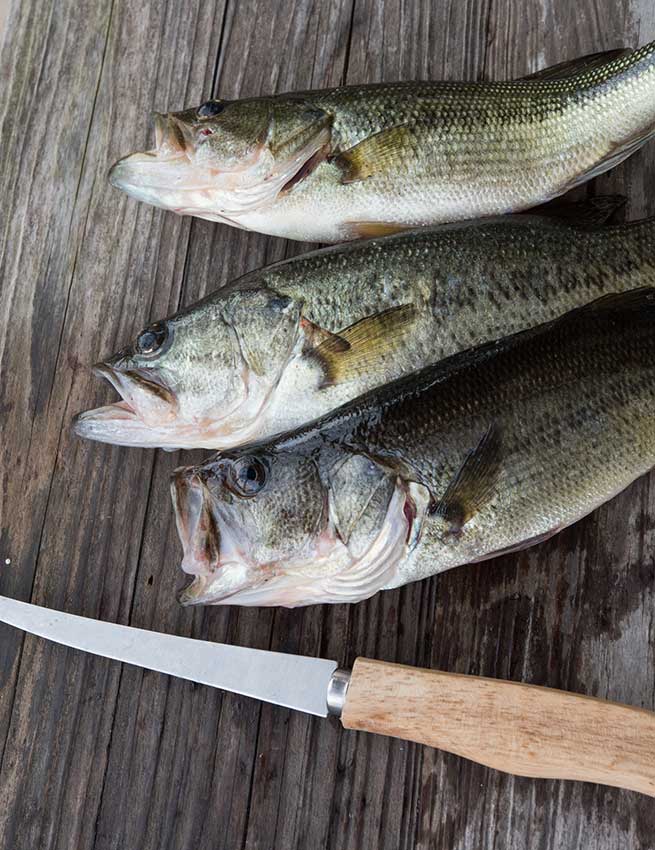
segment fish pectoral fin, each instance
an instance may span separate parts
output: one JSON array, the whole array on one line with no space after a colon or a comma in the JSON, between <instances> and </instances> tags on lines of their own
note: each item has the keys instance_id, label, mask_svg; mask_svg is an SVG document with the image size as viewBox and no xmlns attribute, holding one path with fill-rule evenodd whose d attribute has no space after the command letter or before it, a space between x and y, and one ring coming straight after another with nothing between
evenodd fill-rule
<instances>
[{"instance_id":1,"label":"fish pectoral fin","mask_svg":"<svg viewBox=\"0 0 655 850\"><path fill-rule=\"evenodd\" d=\"M332 161L342 170L341 182L345 184L365 180L378 173L393 166L393 159L399 157L403 158L412 138L411 129L408 125L402 124L381 131L365 139L351 148L335 156Z\"/></svg>"},{"instance_id":2,"label":"fish pectoral fin","mask_svg":"<svg viewBox=\"0 0 655 850\"><path fill-rule=\"evenodd\" d=\"M627 197L619 194L601 195L585 198L578 201L569 201L559 198L542 207L530 209L527 214L534 215L542 215L555 218L584 226L599 226L609 223L616 213L623 209L627 202Z\"/></svg>"},{"instance_id":3,"label":"fish pectoral fin","mask_svg":"<svg viewBox=\"0 0 655 850\"><path fill-rule=\"evenodd\" d=\"M306 318L302 317L300 321L301 327L304 333L305 341L305 352L316 356L318 351L324 348L329 351L337 353L342 353L348 351L350 347L348 341L338 334L326 330Z\"/></svg>"},{"instance_id":4,"label":"fish pectoral fin","mask_svg":"<svg viewBox=\"0 0 655 850\"><path fill-rule=\"evenodd\" d=\"M378 369L380 359L393 354L399 344L412 330L416 316L416 309L412 303L391 308L361 320L336 334L325 333L325 338L310 352L321 364L325 376L321 386L328 386L354 378L371 369Z\"/></svg>"},{"instance_id":5,"label":"fish pectoral fin","mask_svg":"<svg viewBox=\"0 0 655 850\"><path fill-rule=\"evenodd\" d=\"M552 81L565 79L574 75L587 73L604 66L617 59L632 54L632 50L628 48L619 48L595 53L562 62L517 79L524 81Z\"/></svg>"},{"instance_id":6,"label":"fish pectoral fin","mask_svg":"<svg viewBox=\"0 0 655 850\"><path fill-rule=\"evenodd\" d=\"M500 472L502 459L502 445L501 432L494 422L486 431L475 448L469 451L459 469L447 488L442 498L431 507L430 513L442 518L449 527L449 533L457 535L468 521L488 503L494 493Z\"/></svg>"}]
</instances>

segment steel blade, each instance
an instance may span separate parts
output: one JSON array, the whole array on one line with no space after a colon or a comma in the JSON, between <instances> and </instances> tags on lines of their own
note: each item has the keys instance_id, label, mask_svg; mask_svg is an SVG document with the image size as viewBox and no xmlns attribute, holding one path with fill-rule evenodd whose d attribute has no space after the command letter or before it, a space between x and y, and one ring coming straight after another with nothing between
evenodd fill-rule
<instances>
[{"instance_id":1,"label":"steel blade","mask_svg":"<svg viewBox=\"0 0 655 850\"><path fill-rule=\"evenodd\" d=\"M15 627L58 643L97 655L189 680L319 716L327 716L327 697L328 685L337 665L334 661L209 642L100 621L14 600L0 596L0 620Z\"/></svg>"}]
</instances>

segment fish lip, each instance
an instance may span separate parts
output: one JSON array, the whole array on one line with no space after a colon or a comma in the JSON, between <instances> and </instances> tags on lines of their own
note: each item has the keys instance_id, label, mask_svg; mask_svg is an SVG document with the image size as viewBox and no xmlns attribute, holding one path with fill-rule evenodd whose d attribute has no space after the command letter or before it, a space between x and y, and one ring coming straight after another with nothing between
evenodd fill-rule
<instances>
[{"instance_id":1,"label":"fish lip","mask_svg":"<svg viewBox=\"0 0 655 850\"><path fill-rule=\"evenodd\" d=\"M134 164L137 160L140 164L155 163L159 162L157 150L138 151L132 152L117 160L110 168L107 175L108 182L114 187L123 191L127 191L132 187L137 185L133 179L134 169Z\"/></svg>"},{"instance_id":2,"label":"fish lip","mask_svg":"<svg viewBox=\"0 0 655 850\"><path fill-rule=\"evenodd\" d=\"M189 607L200 603L198 598L203 594L199 591L204 590L207 583L205 579L199 576L193 576L176 594L177 602L183 607Z\"/></svg>"},{"instance_id":3,"label":"fish lip","mask_svg":"<svg viewBox=\"0 0 655 850\"><path fill-rule=\"evenodd\" d=\"M74 431L81 436L86 436L79 432L85 424L91 422L96 422L102 420L112 420L121 419L127 421L132 421L138 418L134 408L127 402L122 400L98 407L82 411L75 415L73 422Z\"/></svg>"},{"instance_id":4,"label":"fish lip","mask_svg":"<svg viewBox=\"0 0 655 850\"><path fill-rule=\"evenodd\" d=\"M173 113L168 113L166 117L168 134L166 138L166 143L174 149L187 154L189 158L195 153L197 146L195 131L187 122L180 119Z\"/></svg>"},{"instance_id":5,"label":"fish lip","mask_svg":"<svg viewBox=\"0 0 655 850\"><path fill-rule=\"evenodd\" d=\"M153 112L153 121L155 132L155 152L162 154L179 153L194 154L196 146L195 130L187 122L181 119L174 113L167 113Z\"/></svg>"},{"instance_id":6,"label":"fish lip","mask_svg":"<svg viewBox=\"0 0 655 850\"><path fill-rule=\"evenodd\" d=\"M145 150L135 151L120 158L110 167L107 177L110 185L129 194L140 191L164 191L169 187L166 179L160 184L157 180L157 169L163 166L188 165L192 163L196 147L193 129L173 114L154 112L153 119L155 134L155 147Z\"/></svg>"},{"instance_id":7,"label":"fish lip","mask_svg":"<svg viewBox=\"0 0 655 850\"><path fill-rule=\"evenodd\" d=\"M178 534L184 551L182 570L193 575L214 574L221 567L221 535L211 509L211 495L199 470L194 467L180 467L171 474L171 495Z\"/></svg>"},{"instance_id":8,"label":"fish lip","mask_svg":"<svg viewBox=\"0 0 655 850\"><path fill-rule=\"evenodd\" d=\"M170 188L170 180L164 180L156 171L162 167L182 166L190 164L189 157L181 151L165 153L155 149L133 152L121 158L112 165L107 176L110 185L127 193L165 191Z\"/></svg>"},{"instance_id":9,"label":"fish lip","mask_svg":"<svg viewBox=\"0 0 655 850\"><path fill-rule=\"evenodd\" d=\"M121 397L119 401L110 403L99 407L81 411L74 416L72 424L73 431L79 436L86 438L91 436L88 431L89 426L101 422L112 422L117 420L128 421L135 421L139 418L136 411L124 394L124 390L122 389L115 370L106 363L97 363L92 366L90 371L95 375L108 381Z\"/></svg>"},{"instance_id":10,"label":"fish lip","mask_svg":"<svg viewBox=\"0 0 655 850\"><path fill-rule=\"evenodd\" d=\"M143 426L147 431L148 427L130 399L130 387L128 381L138 384L140 388L152 393L160 399L172 406L176 404L175 396L162 379L150 373L145 377L139 369L123 369L106 362L100 362L90 369L94 374L108 381L120 396L120 400L112 403L80 412L74 417L72 426L74 433L83 438L103 440L102 429L110 427L114 424L123 425ZM139 440L137 445L148 445ZM96 432L98 427L101 433Z\"/></svg>"},{"instance_id":11,"label":"fish lip","mask_svg":"<svg viewBox=\"0 0 655 850\"><path fill-rule=\"evenodd\" d=\"M178 603L184 606L221 603L246 591L259 583L253 573L253 566L233 553L228 544L228 551L224 553L222 532L213 512L214 499L206 483L209 475L206 464L198 467L180 467L172 472L170 485L176 525L183 552L182 571L190 575L192 579L176 594ZM241 574L235 583L234 570ZM222 581L227 581L227 586L220 587Z\"/></svg>"},{"instance_id":12,"label":"fish lip","mask_svg":"<svg viewBox=\"0 0 655 850\"><path fill-rule=\"evenodd\" d=\"M129 380L146 390L171 405L176 404L174 395L163 379L151 371L142 369L138 367L126 368L106 362L102 362L92 366L92 372L97 376L103 378L109 382L121 397L122 401L138 416L138 413L129 400Z\"/></svg>"},{"instance_id":13,"label":"fish lip","mask_svg":"<svg viewBox=\"0 0 655 850\"><path fill-rule=\"evenodd\" d=\"M214 579L210 576L194 575L188 583L177 592L176 597L179 604L183 607L205 604L220 604L252 588L252 582L246 581L234 588L217 591L213 588Z\"/></svg>"}]
</instances>

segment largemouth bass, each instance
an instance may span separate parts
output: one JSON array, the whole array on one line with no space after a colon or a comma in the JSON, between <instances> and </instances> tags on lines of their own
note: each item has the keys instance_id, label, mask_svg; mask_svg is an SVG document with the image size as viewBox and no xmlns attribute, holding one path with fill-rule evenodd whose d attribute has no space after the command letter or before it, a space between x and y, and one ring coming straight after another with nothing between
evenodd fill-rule
<instances>
[{"instance_id":1,"label":"largemouth bass","mask_svg":"<svg viewBox=\"0 0 655 850\"><path fill-rule=\"evenodd\" d=\"M182 468L174 474L172 488L178 528L184 549L183 569L196 577L180 597L182 602L293 606L324 602L354 602L391 588L467 563L489 558L538 542L583 517L655 465L655 290L649 288L605 297L541 327L460 354L369 393L308 426L268 442L223 453L202 466Z\"/></svg>"},{"instance_id":2,"label":"largemouth bass","mask_svg":"<svg viewBox=\"0 0 655 850\"><path fill-rule=\"evenodd\" d=\"M320 250L251 273L178 314L145 328L131 345L98 366L98 372L113 383L123 401L80 414L74 425L82 437L133 446L228 448L298 427L368 390L462 350L545 322L609 292L622 291L655 283L655 219L607 227L579 227L553 219L516 216L483 222L446 226Z\"/></svg>"},{"instance_id":3,"label":"largemouth bass","mask_svg":"<svg viewBox=\"0 0 655 850\"><path fill-rule=\"evenodd\" d=\"M616 165L640 147L655 132L655 42L635 51L615 50L563 64L524 79L505 82L417 82L345 87L231 101L211 99L198 107L156 116L156 148L124 157L110 169L109 181L135 198L163 208L277 236L310 241L333 242L388 233L417 226L489 216L522 210L549 200Z\"/></svg>"}]
</instances>

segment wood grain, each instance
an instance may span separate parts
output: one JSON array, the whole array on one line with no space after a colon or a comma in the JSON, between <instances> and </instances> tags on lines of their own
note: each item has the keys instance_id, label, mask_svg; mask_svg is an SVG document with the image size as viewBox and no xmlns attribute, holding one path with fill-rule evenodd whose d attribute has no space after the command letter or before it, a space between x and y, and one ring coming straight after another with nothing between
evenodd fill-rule
<instances>
[{"instance_id":1,"label":"wood grain","mask_svg":"<svg viewBox=\"0 0 655 850\"><path fill-rule=\"evenodd\" d=\"M305 247L163 213L130 200L107 185L106 171L114 159L152 138L149 113L197 102L212 91L227 96L394 78L483 78L519 75L567 57L655 38L655 8L646 0L338 0L190 0L184 3L161 0L14 0L0 54L0 550L0 592L82 614L205 638L331 657L348 666L360 655L419 666L533 682L655 709L655 494L647 477L603 509L540 548L377 596L362 605L287 611L215 609L183 611L174 602L180 553L168 497L168 474L185 456L82 444L68 430L72 414L113 397L85 367L125 344L143 324L192 301L248 269ZM213 850L299 848L426 850L639 850L655 846L653 801L616 789L509 777L420 745L343 731L340 726L49 646L0 627L0 847L7 850ZM652 143L589 190L628 192L631 215L654 213L655 147Z\"/></svg>"},{"instance_id":2,"label":"wood grain","mask_svg":"<svg viewBox=\"0 0 655 850\"><path fill-rule=\"evenodd\" d=\"M565 779L596 783L630 790L655 797L655 712L550 688L400 665L358 657L354 665L341 720L346 729L390 736L431 746L509 774L537 778Z\"/></svg>"}]
</instances>

